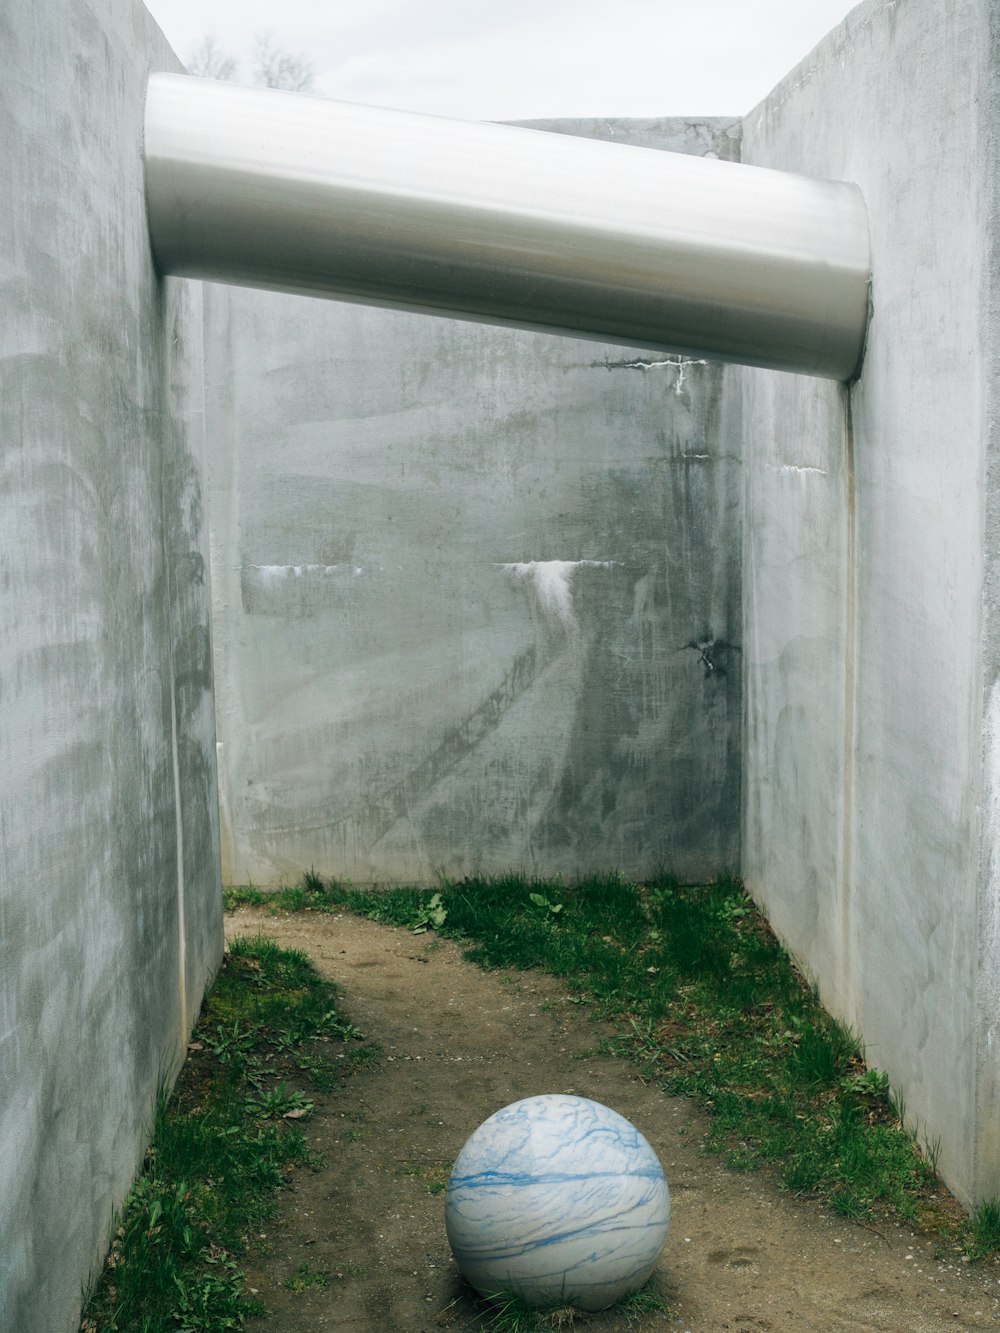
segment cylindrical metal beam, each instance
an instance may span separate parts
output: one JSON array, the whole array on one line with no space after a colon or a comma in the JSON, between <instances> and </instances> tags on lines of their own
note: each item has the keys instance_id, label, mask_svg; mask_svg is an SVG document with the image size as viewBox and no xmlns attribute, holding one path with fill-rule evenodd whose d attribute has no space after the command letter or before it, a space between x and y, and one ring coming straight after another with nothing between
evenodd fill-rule
<instances>
[{"instance_id":1,"label":"cylindrical metal beam","mask_svg":"<svg viewBox=\"0 0 1000 1333\"><path fill-rule=\"evenodd\" d=\"M846 380L860 367L868 315L870 254L866 207L857 186L747 166L500 125L450 120L159 73L149 80L145 136L147 202L153 253L163 273L435 313Z\"/></svg>"}]
</instances>

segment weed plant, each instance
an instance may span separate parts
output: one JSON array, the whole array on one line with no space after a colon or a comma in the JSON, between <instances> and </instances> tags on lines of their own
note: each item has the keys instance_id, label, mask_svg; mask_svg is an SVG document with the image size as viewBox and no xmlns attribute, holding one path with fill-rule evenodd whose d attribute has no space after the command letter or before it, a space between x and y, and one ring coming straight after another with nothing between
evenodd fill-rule
<instances>
[{"instance_id":1,"label":"weed plant","mask_svg":"<svg viewBox=\"0 0 1000 1333\"><path fill-rule=\"evenodd\" d=\"M290 1173L311 1161L300 1123L313 1107L301 1083L320 1090L329 1087L352 1062L337 1056L361 1050L359 1033L337 1013L335 987L318 976L305 956L261 937L233 942L210 992L174 1093L159 1097L151 1141L140 1176L122 1209L103 1272L85 1307L82 1329L92 1333L213 1333L242 1328L246 1317L264 1309L245 1293L240 1261Z\"/></svg>"},{"instance_id":2,"label":"weed plant","mask_svg":"<svg viewBox=\"0 0 1000 1333\"><path fill-rule=\"evenodd\" d=\"M229 904L269 905L271 910L354 911L378 920L424 932L431 928L462 941L467 957L489 968L542 969L564 980L572 998L617 1030L607 1047L638 1062L645 1078L667 1092L692 1097L711 1113L706 1147L737 1169L767 1167L785 1189L824 1200L839 1214L859 1221L889 1214L948 1239L976 1258L1000 1250L1000 1206L987 1204L968 1222L936 1180L936 1146L922 1151L906 1128L883 1072L866 1066L856 1037L827 1014L737 880L727 879L708 885L686 885L666 876L642 886L614 874L567 885L512 875L441 883L437 893L402 889L363 891L309 874L298 888L268 895L252 889L229 891Z\"/></svg>"}]
</instances>

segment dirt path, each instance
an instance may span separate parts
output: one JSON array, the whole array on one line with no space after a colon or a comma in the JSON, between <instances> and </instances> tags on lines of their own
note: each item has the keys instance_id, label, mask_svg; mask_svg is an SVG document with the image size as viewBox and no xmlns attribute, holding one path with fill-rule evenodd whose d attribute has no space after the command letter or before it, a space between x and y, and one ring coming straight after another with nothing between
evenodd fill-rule
<instances>
[{"instance_id":1,"label":"dirt path","mask_svg":"<svg viewBox=\"0 0 1000 1333\"><path fill-rule=\"evenodd\" d=\"M282 945L306 950L322 973L343 986L343 1010L383 1050L379 1061L318 1102L307 1128L311 1143L326 1159L325 1169L300 1174L265 1235L269 1253L248 1272L273 1314L251 1324L260 1333L300 1333L339 1329L379 1333L470 1332L484 1327L452 1261L444 1231L442 1185L464 1140L487 1116L514 1099L544 1092L573 1092L610 1105L635 1123L656 1149L670 1182L672 1213L668 1242L654 1282L671 1311L632 1317L592 1315L578 1322L589 1333L663 1329L703 1333L859 1333L864 1330L921 1333L1000 1325L1000 1283L995 1270L934 1258L932 1244L898 1228L876 1233L780 1193L765 1177L733 1173L700 1151L705 1124L693 1107L641 1084L631 1064L590 1053L602 1034L554 981L535 974L487 973L464 961L454 944L346 916L276 916L242 910L228 918L228 935L265 933ZM327 1286L305 1285L294 1293L285 1286L303 1267L328 1275Z\"/></svg>"}]
</instances>

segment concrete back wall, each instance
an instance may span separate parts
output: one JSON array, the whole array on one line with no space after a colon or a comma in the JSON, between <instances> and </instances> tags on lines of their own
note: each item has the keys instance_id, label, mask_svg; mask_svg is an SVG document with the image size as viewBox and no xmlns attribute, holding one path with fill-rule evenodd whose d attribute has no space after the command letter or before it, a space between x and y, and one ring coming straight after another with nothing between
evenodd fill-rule
<instances>
[{"instance_id":1,"label":"concrete back wall","mask_svg":"<svg viewBox=\"0 0 1000 1333\"><path fill-rule=\"evenodd\" d=\"M571 875L614 868L645 876L663 867L694 877L738 868L740 753L740 457L736 370L589 342L230 288L206 290L206 371L225 879L268 884L296 878L307 868L360 880L432 881L439 868L451 875L521 869ZM738 127L729 122L544 122L545 128L731 158L738 154Z\"/></svg>"},{"instance_id":2,"label":"concrete back wall","mask_svg":"<svg viewBox=\"0 0 1000 1333\"><path fill-rule=\"evenodd\" d=\"M0 1328L15 1333L66 1333L78 1325L81 1290L106 1247L112 1208L121 1202L140 1160L159 1083L175 1069L206 981L222 953L208 593L201 490L201 318L199 289L155 281L147 247L140 152L146 73L177 64L142 7L127 0L8 0L0 9L5 74L0 89L0 312L0 1131Z\"/></svg>"},{"instance_id":3,"label":"concrete back wall","mask_svg":"<svg viewBox=\"0 0 1000 1333\"><path fill-rule=\"evenodd\" d=\"M875 259L872 326L863 375L854 389L751 371L744 372L744 419L747 438L745 876L777 928L816 979L828 1006L862 1032L869 1057L905 1094L908 1117L922 1139L940 1142L944 1176L966 1201L1000 1193L1000 1120L995 1053L998 941L994 860L998 784L995 775L996 577L983 552L995 563L996 451L993 400L996 319L994 247L997 116L991 0L872 0L861 6L744 121L744 161L860 183L870 211ZM991 738L984 782L984 733Z\"/></svg>"}]
</instances>

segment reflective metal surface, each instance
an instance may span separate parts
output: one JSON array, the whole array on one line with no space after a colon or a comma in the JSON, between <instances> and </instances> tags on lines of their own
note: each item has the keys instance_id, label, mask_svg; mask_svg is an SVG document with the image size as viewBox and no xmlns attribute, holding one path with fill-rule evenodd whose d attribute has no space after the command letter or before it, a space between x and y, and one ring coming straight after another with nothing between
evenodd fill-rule
<instances>
[{"instance_id":1,"label":"reflective metal surface","mask_svg":"<svg viewBox=\"0 0 1000 1333\"><path fill-rule=\"evenodd\" d=\"M870 262L866 208L857 186L693 157L492 124L456 121L159 73L149 80L145 146L147 203L154 255L164 273L483 320L846 380L860 366L867 320Z\"/></svg>"}]
</instances>

